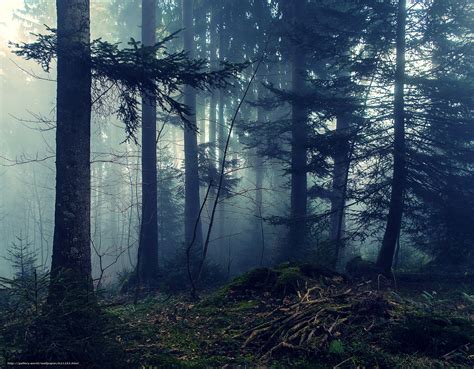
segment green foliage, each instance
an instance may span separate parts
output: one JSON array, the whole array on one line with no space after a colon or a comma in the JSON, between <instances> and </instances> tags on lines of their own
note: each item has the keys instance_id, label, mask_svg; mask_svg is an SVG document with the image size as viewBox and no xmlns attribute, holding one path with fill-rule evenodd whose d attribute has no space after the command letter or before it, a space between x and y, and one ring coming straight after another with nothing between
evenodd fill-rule
<instances>
[{"instance_id":1,"label":"green foliage","mask_svg":"<svg viewBox=\"0 0 474 369\"><path fill-rule=\"evenodd\" d=\"M16 239L8 250L8 255L9 255L6 259L10 262L13 269L15 278L20 280L25 279L31 278L37 268L37 257L35 252L31 251L31 244L28 240L21 237L22 236L17 236Z\"/></svg>"},{"instance_id":2,"label":"green foliage","mask_svg":"<svg viewBox=\"0 0 474 369\"><path fill-rule=\"evenodd\" d=\"M86 302L82 295L75 290L73 285L68 285L68 292L63 300L53 304L47 302L46 298L50 281L47 274L38 272L34 264L35 257L23 243L13 245L10 255L10 259L16 273L14 279L0 278L3 296L0 306L0 338L4 351L4 358L8 361L52 362L65 361L76 361L87 368L116 368L123 358L123 352L115 340L115 334L121 330L120 324L110 316L102 312L93 296Z\"/></svg>"},{"instance_id":3,"label":"green foliage","mask_svg":"<svg viewBox=\"0 0 474 369\"><path fill-rule=\"evenodd\" d=\"M215 192L219 182L220 172L220 167L223 163L217 163L216 159L212 153L216 148L214 143L199 144L198 162L199 168L199 173L201 184L205 187L212 186L212 188ZM224 175L221 188L221 196L224 197L230 196L240 182L240 178L233 176L232 173L235 172L239 165L238 159L232 159L230 160L226 160Z\"/></svg>"},{"instance_id":4,"label":"green foliage","mask_svg":"<svg viewBox=\"0 0 474 369\"><path fill-rule=\"evenodd\" d=\"M180 246L180 238L183 233L184 193L184 188L182 187L183 179L183 172L174 166L171 150L166 147L159 149L157 156L158 168L157 172L158 190L158 230L159 258L166 256L173 255Z\"/></svg>"},{"instance_id":5,"label":"green foliage","mask_svg":"<svg viewBox=\"0 0 474 369\"><path fill-rule=\"evenodd\" d=\"M17 237L17 241L12 244L8 251L9 256L6 258L10 263L13 270L13 278L0 277L0 307L4 312L3 318L7 321L21 316L27 317L38 313L41 305L46 297L49 280L49 275L36 265L37 256L35 252L31 250L31 246L29 242L21 237Z\"/></svg>"},{"instance_id":6,"label":"green foliage","mask_svg":"<svg viewBox=\"0 0 474 369\"><path fill-rule=\"evenodd\" d=\"M163 112L178 115L183 122L187 124L188 107L177 100L175 96L184 84L199 89L224 88L230 84L230 80L237 77L238 73L247 67L247 63L239 64L223 63L220 70L207 71L207 64L205 60L190 60L184 51L172 53L167 52L166 44L175 37L176 33L165 37L153 46L145 46L133 39L128 43L129 47L123 48L117 43L110 43L101 39L93 40L90 44L91 55L89 62L91 69L93 81L93 92L95 105L102 106L113 106L118 102L116 112L119 118L124 121L127 134L127 138L133 138L136 142L136 133L140 124L139 101L143 93L156 96L156 102ZM57 56L57 35L55 29L48 28L49 34L37 34L37 40L31 43L11 44L14 49L14 53L28 60L33 60L39 63L46 72L50 71L51 63Z\"/></svg>"},{"instance_id":7,"label":"green foliage","mask_svg":"<svg viewBox=\"0 0 474 369\"><path fill-rule=\"evenodd\" d=\"M343 342L340 340L334 340L330 342L328 351L331 354L339 355L344 353L345 352L345 348Z\"/></svg>"},{"instance_id":8,"label":"green foliage","mask_svg":"<svg viewBox=\"0 0 474 369\"><path fill-rule=\"evenodd\" d=\"M69 305L63 304L53 308L49 305L43 305L40 313L30 319L20 318L4 327L3 333L11 349L9 354L12 361L42 361L46 362L73 361L90 368L116 368L124 359L122 350L115 340L115 334L122 331L119 327L118 322L102 312L94 303L83 305L79 304ZM26 335L17 334L20 332L27 332Z\"/></svg>"}]
</instances>

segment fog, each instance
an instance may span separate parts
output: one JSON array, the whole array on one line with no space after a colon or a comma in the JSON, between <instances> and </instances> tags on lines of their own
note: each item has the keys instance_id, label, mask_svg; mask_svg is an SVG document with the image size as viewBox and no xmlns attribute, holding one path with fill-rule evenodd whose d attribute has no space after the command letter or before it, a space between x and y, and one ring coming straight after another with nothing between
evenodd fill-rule
<instances>
[{"instance_id":1,"label":"fog","mask_svg":"<svg viewBox=\"0 0 474 369\"><path fill-rule=\"evenodd\" d=\"M226 8L232 20L225 25L227 48L221 51L223 44L215 45L210 14L200 2L195 10L195 56L214 63L212 57L238 63L250 60L254 63L240 72L238 81L229 86L211 110L213 92L200 90L197 95L196 112L200 150L219 167L223 147L211 147L211 121L218 118L224 135L236 113L236 127L231 134L226 171L232 186L220 199L210 237L208 261L216 265L229 278L249 269L285 260L279 251L292 242L287 229L301 217L308 236L303 243L312 250L310 259L324 264L331 242L331 202L326 194L334 183L331 166L335 163L329 138L337 129L336 120L340 118L317 92L311 97L310 87L330 89L334 73L352 77L355 91L349 94L364 96L365 102L357 101L352 124L361 131L350 152L353 158L348 170L340 238L345 240L336 267L342 271L347 261L358 255L375 261L383 237L389 197L387 184L391 171L389 147L392 133L391 99L395 86L386 80L386 68L393 68L394 48L381 49L379 63L366 75L359 70L333 71L330 66L329 57L303 40L299 47L307 56L307 97L299 95L301 99L314 99L308 105L308 137L311 142L306 145L308 209L304 214L292 214L291 133L292 96L288 95L292 82L286 31L279 33L270 25L279 19L282 7L277 1L263 2L263 14L252 15L252 9L233 3ZM14 244L25 244L36 256L38 264L44 270L50 269L54 224L55 174L56 65L53 60L48 74L36 63L14 54L12 43L33 42L36 33L47 33L45 26L56 28L56 11L54 1L8 1L1 2L1 78L0 229L1 239L0 270L8 275L12 273L9 251ZM124 123L115 116L115 107L97 98L92 108L91 163L91 240L93 276L104 284L115 282L118 273L135 270L141 221L141 162L140 127L136 133L136 140L127 134ZM158 251L160 268L178 256L186 245L184 234L184 149L183 126L178 117L158 110ZM442 253L437 246L430 250L429 245L435 243L421 220L434 215L423 214L423 204L437 202L441 190L429 188L430 194L417 194L418 186L432 186L421 177L408 179L414 190L407 201L411 213L403 218L403 226L397 242L397 266L404 268L421 268ZM91 40L101 39L127 47L129 40L139 40L142 20L139 1L91 1ZM159 39L178 31L167 47L170 52L182 50L181 14L179 2L165 1L158 6L156 34ZM411 87L406 90L412 125L407 127L407 139L420 150L427 141L419 136L430 122L423 117L422 94ZM421 78L438 62L420 60L422 53L431 51L425 46L406 50L409 72ZM369 37L351 46L351 64L363 63L370 59ZM425 8L414 4L409 21L409 36L416 43L422 30L415 25ZM241 109L237 111L238 104L255 67L255 61L266 51L264 65L257 73ZM212 193L202 210L201 221L206 236L212 210ZM464 158L458 157L468 177L472 179L472 140ZM438 154L447 150L443 145L416 154L429 156L433 149ZM200 189L201 204L205 196L207 185L202 178ZM247 36L242 27L254 27ZM239 26L238 17L249 19ZM414 174L419 170L418 162L413 164ZM463 197L471 201L470 192ZM472 245L472 239L463 240Z\"/></svg>"}]
</instances>

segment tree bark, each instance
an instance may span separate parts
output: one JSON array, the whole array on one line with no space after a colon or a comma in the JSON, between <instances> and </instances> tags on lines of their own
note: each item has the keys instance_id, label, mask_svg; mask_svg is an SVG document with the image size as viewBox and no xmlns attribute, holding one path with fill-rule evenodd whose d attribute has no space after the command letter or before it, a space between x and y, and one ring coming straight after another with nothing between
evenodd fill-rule
<instances>
[{"instance_id":1,"label":"tree bark","mask_svg":"<svg viewBox=\"0 0 474 369\"><path fill-rule=\"evenodd\" d=\"M226 102L226 89L219 89L219 103L217 127L217 167L221 165L224 153L227 133L225 118ZM223 247L226 241L225 236L226 212L224 199L222 199L217 208L217 237L219 240L219 258L220 262L224 263L227 256ZM218 17L219 31L219 58L220 62L224 62L226 60L228 43L228 38L226 21L227 19L224 6L220 5Z\"/></svg>"},{"instance_id":2,"label":"tree bark","mask_svg":"<svg viewBox=\"0 0 474 369\"><path fill-rule=\"evenodd\" d=\"M209 110L209 142L211 145L210 153L211 151L211 160L216 161L216 168L217 166L216 148L217 144L217 95L214 91L211 91ZM211 68L217 68L217 28L218 24L216 10L212 9L211 13L210 28L210 62Z\"/></svg>"},{"instance_id":3,"label":"tree bark","mask_svg":"<svg viewBox=\"0 0 474 369\"><path fill-rule=\"evenodd\" d=\"M139 283L148 288L153 287L156 283L158 268L158 245L157 192L157 152L156 103L156 96L151 92L142 95L142 197L141 222L138 255L138 271ZM156 42L156 0L142 0L142 42L144 46L153 46Z\"/></svg>"},{"instance_id":4,"label":"tree bark","mask_svg":"<svg viewBox=\"0 0 474 369\"><path fill-rule=\"evenodd\" d=\"M259 154L258 145L255 149L255 159L254 164L256 193L255 194L255 214L256 220L254 232L256 239L255 245L260 245L260 250L259 265L261 266L263 263L265 248L265 244L263 224L263 213L262 209L263 203L263 194L262 189L264 176L263 167L263 157ZM257 109L257 118L258 124L262 124L265 119L265 115L262 107L260 105ZM262 85L259 89L259 98L262 97L262 91L264 87Z\"/></svg>"},{"instance_id":5,"label":"tree bark","mask_svg":"<svg viewBox=\"0 0 474 369\"><path fill-rule=\"evenodd\" d=\"M290 239L288 257L290 259L301 257L300 252L304 246L306 235L306 225L305 218L307 214L307 174L306 170L307 158L306 146L307 142L306 112L304 106L297 101L295 96L303 94L304 88L304 79L305 69L304 54L298 45L293 45L291 64L292 85L291 87L294 95L292 104L291 129L292 136L291 147L291 210ZM293 24L297 24L302 15L304 0L294 0L292 3L292 10Z\"/></svg>"},{"instance_id":6,"label":"tree bark","mask_svg":"<svg viewBox=\"0 0 474 369\"><path fill-rule=\"evenodd\" d=\"M57 0L57 102L56 153L56 191L53 250L48 301L53 304L69 300L80 301L88 301L93 289L91 274L90 224L91 194L90 154L91 92L90 39L90 8L89 0Z\"/></svg>"},{"instance_id":7,"label":"tree bark","mask_svg":"<svg viewBox=\"0 0 474 369\"><path fill-rule=\"evenodd\" d=\"M192 242L196 220L199 224L196 228L196 236L194 244L195 250L201 251L202 245L202 229L201 222L199 218L200 204L199 184L198 161L198 153L196 115L195 116L196 104L196 90L188 85L184 87L184 103L189 109L189 115L187 115L188 124L184 131L185 169L185 241L187 245ZM192 59L194 56L194 38L193 15L193 0L183 0L183 24L184 50L188 53L188 57Z\"/></svg>"},{"instance_id":8,"label":"tree bark","mask_svg":"<svg viewBox=\"0 0 474 369\"><path fill-rule=\"evenodd\" d=\"M346 199L346 193L349 165L349 152L348 141L346 137L349 127L349 123L350 116L347 114L342 114L337 117L336 126L336 134L339 138L334 157L333 178L331 198L330 234L330 240L334 247L334 259L331 266L336 267L338 262L340 251L343 246L342 240L344 229L344 210Z\"/></svg>"},{"instance_id":9,"label":"tree bark","mask_svg":"<svg viewBox=\"0 0 474 369\"><path fill-rule=\"evenodd\" d=\"M404 201L404 193L406 180L405 145L405 112L404 95L405 73L405 54L406 42L405 37L406 29L406 0L399 0L398 4L396 34L396 62L395 79L394 102L394 161L392 187L389 209L386 228L381 248L377 260L377 264L385 273L389 273L391 269L397 240L400 233Z\"/></svg>"},{"instance_id":10,"label":"tree bark","mask_svg":"<svg viewBox=\"0 0 474 369\"><path fill-rule=\"evenodd\" d=\"M218 155L218 162L220 162L222 157L226 139L225 114L225 109L226 105L225 100L226 89L219 89L219 101L218 120L217 125ZM225 61L226 57L227 45L227 35L225 27L224 13L224 8L219 8L219 32L218 36L219 38L219 60L221 63Z\"/></svg>"}]
</instances>

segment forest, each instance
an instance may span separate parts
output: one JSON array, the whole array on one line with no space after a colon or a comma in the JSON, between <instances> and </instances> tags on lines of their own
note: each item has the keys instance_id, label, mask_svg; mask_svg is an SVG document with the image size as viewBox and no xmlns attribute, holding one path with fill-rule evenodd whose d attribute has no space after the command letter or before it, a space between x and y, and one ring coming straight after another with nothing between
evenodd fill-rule
<instances>
[{"instance_id":1,"label":"forest","mask_svg":"<svg viewBox=\"0 0 474 369\"><path fill-rule=\"evenodd\" d=\"M0 367L113 368L473 368L474 358L474 3L468 0L0 0Z\"/></svg>"}]
</instances>

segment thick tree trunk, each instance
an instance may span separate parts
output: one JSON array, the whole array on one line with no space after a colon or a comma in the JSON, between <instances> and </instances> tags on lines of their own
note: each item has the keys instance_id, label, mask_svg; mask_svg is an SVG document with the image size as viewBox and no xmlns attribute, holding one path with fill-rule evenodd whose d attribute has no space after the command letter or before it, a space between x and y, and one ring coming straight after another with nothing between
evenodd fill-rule
<instances>
[{"instance_id":1,"label":"thick tree trunk","mask_svg":"<svg viewBox=\"0 0 474 369\"><path fill-rule=\"evenodd\" d=\"M187 117L189 124L185 127L184 134L185 166L185 241L188 246L192 241L195 228L196 230L196 236L193 248L200 251L202 247L202 227L199 218L200 203L199 184L198 161L198 152L195 111L196 107L196 90L190 86L184 86L184 103L189 109L190 114ZM189 58L194 58L194 41L193 18L193 0L183 0L183 25L184 49L188 54ZM198 222L197 228L195 226L197 220Z\"/></svg>"},{"instance_id":2,"label":"thick tree trunk","mask_svg":"<svg viewBox=\"0 0 474 369\"><path fill-rule=\"evenodd\" d=\"M151 93L142 95L142 197L141 222L138 257L138 270L139 284L149 288L153 287L156 283L158 268L158 230L157 207L157 144L156 139L157 135L156 120L156 96ZM156 40L156 0L142 0L142 42L144 46L151 46L155 44Z\"/></svg>"},{"instance_id":3,"label":"thick tree trunk","mask_svg":"<svg viewBox=\"0 0 474 369\"><path fill-rule=\"evenodd\" d=\"M307 214L307 174L306 170L307 156L306 148L307 142L306 113L305 108L295 99L292 105L292 120L291 131L292 135L291 150L291 214L289 251L288 256L291 259L301 257L300 252L304 246L306 235L306 225L305 218ZM304 56L299 45L294 45L292 53L291 67L292 81L292 92L296 95L301 95L304 90L305 67ZM292 3L293 23L296 24L302 15L304 0L294 0Z\"/></svg>"},{"instance_id":4,"label":"thick tree trunk","mask_svg":"<svg viewBox=\"0 0 474 369\"><path fill-rule=\"evenodd\" d=\"M90 239L90 225L91 189L90 156L91 108L90 26L90 7L89 0L57 0L57 117L56 140L56 192L53 249L49 294L48 301L53 304L66 300L87 301L92 291Z\"/></svg>"},{"instance_id":5,"label":"thick tree trunk","mask_svg":"<svg viewBox=\"0 0 474 369\"><path fill-rule=\"evenodd\" d=\"M399 0L398 7L396 37L396 62L395 79L394 102L394 161L392 187L387 223L382 245L377 260L377 264L384 272L389 273L391 269L397 241L400 233L404 199L403 200L406 180L405 145L405 119L404 96L405 70L405 48L406 44L405 37L406 29L406 0Z\"/></svg>"}]
</instances>

